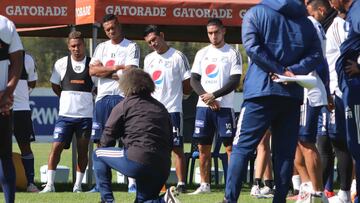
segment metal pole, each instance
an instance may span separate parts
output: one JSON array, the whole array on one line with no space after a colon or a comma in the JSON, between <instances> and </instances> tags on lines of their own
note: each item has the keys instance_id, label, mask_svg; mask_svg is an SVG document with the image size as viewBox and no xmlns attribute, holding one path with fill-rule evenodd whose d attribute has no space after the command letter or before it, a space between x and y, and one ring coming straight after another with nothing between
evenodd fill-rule
<instances>
[{"instance_id":1,"label":"metal pole","mask_svg":"<svg viewBox=\"0 0 360 203\"><path fill-rule=\"evenodd\" d=\"M89 157L88 162L87 177L86 176L88 188L92 186L93 178L93 159L92 161L93 147L94 143L92 142L89 143L88 153L88 157ZM99 24L96 24L96 23L91 26L93 26L92 31L92 39L90 39L90 56L93 56L93 53L97 45L97 41Z\"/></svg>"}]
</instances>

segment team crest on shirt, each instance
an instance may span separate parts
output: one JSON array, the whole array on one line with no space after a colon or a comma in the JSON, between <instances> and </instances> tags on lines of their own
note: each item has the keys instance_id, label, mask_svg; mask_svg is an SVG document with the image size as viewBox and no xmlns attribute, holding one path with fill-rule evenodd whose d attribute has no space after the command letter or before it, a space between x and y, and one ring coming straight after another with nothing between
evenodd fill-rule
<instances>
[{"instance_id":1,"label":"team crest on shirt","mask_svg":"<svg viewBox=\"0 0 360 203\"><path fill-rule=\"evenodd\" d=\"M171 68L171 62L169 61L165 61L165 65L164 63L165 68Z\"/></svg>"},{"instance_id":2,"label":"team crest on shirt","mask_svg":"<svg viewBox=\"0 0 360 203\"><path fill-rule=\"evenodd\" d=\"M78 73L79 72L81 71L81 66L78 65L74 67L74 71Z\"/></svg>"},{"instance_id":3,"label":"team crest on shirt","mask_svg":"<svg viewBox=\"0 0 360 203\"><path fill-rule=\"evenodd\" d=\"M115 60L109 60L105 63L105 67L109 67L114 66L115 62Z\"/></svg>"},{"instance_id":4,"label":"team crest on shirt","mask_svg":"<svg viewBox=\"0 0 360 203\"><path fill-rule=\"evenodd\" d=\"M163 81L164 78L163 73L161 70L155 70L152 74L152 78L153 80L156 85L160 85Z\"/></svg>"},{"instance_id":5,"label":"team crest on shirt","mask_svg":"<svg viewBox=\"0 0 360 203\"><path fill-rule=\"evenodd\" d=\"M206 75L210 78L214 78L217 77L217 76L219 72L219 68L217 68L216 64L210 64L206 67L205 71Z\"/></svg>"}]
</instances>

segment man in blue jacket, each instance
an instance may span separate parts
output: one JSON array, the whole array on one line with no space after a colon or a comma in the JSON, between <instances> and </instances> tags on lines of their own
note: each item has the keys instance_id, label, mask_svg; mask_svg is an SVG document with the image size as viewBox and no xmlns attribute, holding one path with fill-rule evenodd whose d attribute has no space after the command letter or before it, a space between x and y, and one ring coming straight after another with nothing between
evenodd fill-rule
<instances>
[{"instance_id":1,"label":"man in blue jacket","mask_svg":"<svg viewBox=\"0 0 360 203\"><path fill-rule=\"evenodd\" d=\"M355 167L357 187L356 188L357 194L355 197L355 203L360 203L358 196L360 191L360 125L360 94L359 96L360 88L360 67L359 63L360 47L360 0L330 0L330 2L335 9L339 11L343 11L347 12L346 17L345 29L348 31L348 38L342 43L340 48L341 54L336 64L336 71L338 75L339 88L343 93L342 99L343 98L345 110L346 126L347 142L350 152L355 160Z\"/></svg>"},{"instance_id":2,"label":"man in blue jacket","mask_svg":"<svg viewBox=\"0 0 360 203\"><path fill-rule=\"evenodd\" d=\"M245 175L248 160L268 128L271 127L273 135L272 142L274 161L274 173L276 190L274 196L273 202L279 203L286 202L286 197L293 168L294 155L298 137L300 108L303 98L303 88L294 83L277 83L272 80L274 74L289 76L309 74L321 61L323 56L319 39L312 23L307 18L306 9L302 1L286 0L263 0L260 4L250 9L244 17L242 31L242 40L247 53L251 60L244 84L244 102L240 114L229 165L224 202L237 202L242 185L242 181Z\"/></svg>"}]
</instances>

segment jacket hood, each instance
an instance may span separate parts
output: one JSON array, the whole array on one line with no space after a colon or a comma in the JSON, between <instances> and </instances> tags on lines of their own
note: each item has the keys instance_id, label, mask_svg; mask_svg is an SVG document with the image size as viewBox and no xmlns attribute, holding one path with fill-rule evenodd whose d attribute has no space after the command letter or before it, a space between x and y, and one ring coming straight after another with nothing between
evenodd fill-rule
<instances>
[{"instance_id":1,"label":"jacket hood","mask_svg":"<svg viewBox=\"0 0 360 203\"><path fill-rule=\"evenodd\" d=\"M304 3L300 0L262 0L261 4L265 5L279 12L284 15L292 18L296 18L303 17L307 15L307 12Z\"/></svg>"}]
</instances>

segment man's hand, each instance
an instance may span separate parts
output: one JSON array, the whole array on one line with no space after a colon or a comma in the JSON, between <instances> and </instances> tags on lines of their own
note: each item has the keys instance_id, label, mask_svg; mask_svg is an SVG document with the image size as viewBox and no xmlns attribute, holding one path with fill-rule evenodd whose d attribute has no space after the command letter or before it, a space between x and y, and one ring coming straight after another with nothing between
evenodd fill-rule
<instances>
[{"instance_id":1,"label":"man's hand","mask_svg":"<svg viewBox=\"0 0 360 203\"><path fill-rule=\"evenodd\" d=\"M10 109L12 106L14 100L14 96L13 95L9 95L4 91L0 91L0 111L1 115L9 115L10 113Z\"/></svg>"},{"instance_id":2,"label":"man's hand","mask_svg":"<svg viewBox=\"0 0 360 203\"><path fill-rule=\"evenodd\" d=\"M210 108L212 111L219 111L220 110L220 106L218 102L218 101L215 100L211 102L212 103L207 104Z\"/></svg>"},{"instance_id":3,"label":"man's hand","mask_svg":"<svg viewBox=\"0 0 360 203\"><path fill-rule=\"evenodd\" d=\"M200 97L204 103L209 105L211 103L215 100L215 96L211 93L206 93L201 95L200 96Z\"/></svg>"},{"instance_id":4,"label":"man's hand","mask_svg":"<svg viewBox=\"0 0 360 203\"><path fill-rule=\"evenodd\" d=\"M350 77L355 76L360 74L360 70L356 61L348 60L346 61L349 63L346 67L345 65L345 71Z\"/></svg>"},{"instance_id":5,"label":"man's hand","mask_svg":"<svg viewBox=\"0 0 360 203\"><path fill-rule=\"evenodd\" d=\"M328 103L327 108L330 112L334 110L335 108L335 104L332 96L329 96L328 99Z\"/></svg>"}]
</instances>

